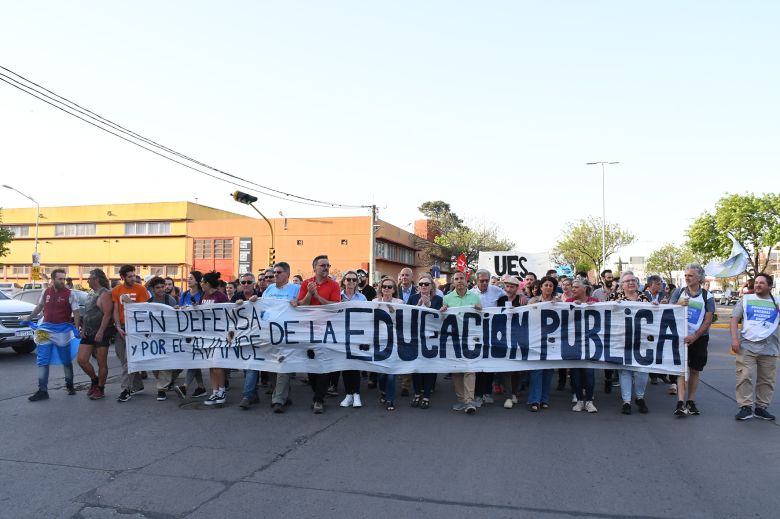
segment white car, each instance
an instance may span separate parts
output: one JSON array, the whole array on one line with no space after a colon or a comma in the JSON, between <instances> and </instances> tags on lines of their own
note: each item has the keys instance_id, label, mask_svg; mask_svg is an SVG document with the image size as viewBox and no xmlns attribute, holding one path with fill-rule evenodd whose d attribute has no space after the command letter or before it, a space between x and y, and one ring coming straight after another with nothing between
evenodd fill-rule
<instances>
[{"instance_id":1,"label":"white car","mask_svg":"<svg viewBox=\"0 0 780 519\"><path fill-rule=\"evenodd\" d=\"M0 282L0 292L4 293L10 297L16 292L22 289L22 288L19 284L11 282Z\"/></svg>"},{"instance_id":2,"label":"white car","mask_svg":"<svg viewBox=\"0 0 780 519\"><path fill-rule=\"evenodd\" d=\"M23 326L19 320L20 316L28 316L36 306L30 303L11 299L0 291L0 348L11 347L19 354L26 354L35 350L36 346L32 339L33 335L33 330L28 326Z\"/></svg>"}]
</instances>

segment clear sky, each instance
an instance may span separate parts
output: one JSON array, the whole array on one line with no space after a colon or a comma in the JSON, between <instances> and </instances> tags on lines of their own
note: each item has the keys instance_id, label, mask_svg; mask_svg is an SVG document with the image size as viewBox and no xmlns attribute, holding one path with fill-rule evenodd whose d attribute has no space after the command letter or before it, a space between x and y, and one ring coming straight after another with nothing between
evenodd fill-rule
<instances>
[{"instance_id":1,"label":"clear sky","mask_svg":"<svg viewBox=\"0 0 780 519\"><path fill-rule=\"evenodd\" d=\"M616 221L639 238L620 255L646 255L666 241L681 243L688 224L727 192L780 192L780 5L776 2L500 2L410 1L376 2L144 1L127 2L4 2L0 64L126 127L209 164L254 181L303 196L352 204L378 204L381 217L403 228L421 216L416 209L425 200L444 199L466 220L494 222L526 253L553 247L567 221L601 213L601 170L584 162L606 160L622 162L607 169L606 204L608 221ZM250 215L227 195L235 188L171 163L118 140L0 82L0 180L50 205L188 200ZM268 216L355 215L362 211L323 209L262 197L259 205ZM20 207L30 203L11 191L0 188L0 207Z\"/></svg>"}]
</instances>

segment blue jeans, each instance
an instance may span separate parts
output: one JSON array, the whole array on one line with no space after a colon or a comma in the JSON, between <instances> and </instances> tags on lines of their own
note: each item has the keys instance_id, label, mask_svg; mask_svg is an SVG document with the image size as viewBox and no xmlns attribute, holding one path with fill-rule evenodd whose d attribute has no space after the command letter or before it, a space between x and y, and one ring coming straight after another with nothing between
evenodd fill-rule
<instances>
[{"instance_id":1,"label":"blue jeans","mask_svg":"<svg viewBox=\"0 0 780 519\"><path fill-rule=\"evenodd\" d=\"M637 399L643 399L649 376L649 373L627 370L619 370L619 377L621 392L621 396L624 402L631 402L632 386L632 382Z\"/></svg>"},{"instance_id":2,"label":"blue jeans","mask_svg":"<svg viewBox=\"0 0 780 519\"><path fill-rule=\"evenodd\" d=\"M52 349L57 347L50 344L37 346L36 361L38 368L38 387L40 391L48 392L49 366ZM72 388L74 381L74 376L72 363L63 364L63 368L65 372L66 385ZM69 350L69 346L58 347L63 351L60 356L62 358L67 358L65 351Z\"/></svg>"},{"instance_id":3,"label":"blue jeans","mask_svg":"<svg viewBox=\"0 0 780 519\"><path fill-rule=\"evenodd\" d=\"M577 397L578 401L592 401L593 397L595 380L594 368L573 368L571 371L573 391Z\"/></svg>"},{"instance_id":4,"label":"blue jeans","mask_svg":"<svg viewBox=\"0 0 780 519\"><path fill-rule=\"evenodd\" d=\"M390 402L394 402L395 398L396 376L395 374L391 374L387 375L383 374L379 374L379 387L381 392L385 394L385 399Z\"/></svg>"},{"instance_id":5,"label":"blue jeans","mask_svg":"<svg viewBox=\"0 0 780 519\"><path fill-rule=\"evenodd\" d=\"M550 369L545 369L543 370L533 370L529 372L530 380L528 398L527 404L542 403L549 403L550 388L554 370Z\"/></svg>"},{"instance_id":6,"label":"blue jeans","mask_svg":"<svg viewBox=\"0 0 780 519\"><path fill-rule=\"evenodd\" d=\"M253 370L246 370L243 390L242 397L250 400L258 397L257 390L257 384L259 375L259 371Z\"/></svg>"}]
</instances>

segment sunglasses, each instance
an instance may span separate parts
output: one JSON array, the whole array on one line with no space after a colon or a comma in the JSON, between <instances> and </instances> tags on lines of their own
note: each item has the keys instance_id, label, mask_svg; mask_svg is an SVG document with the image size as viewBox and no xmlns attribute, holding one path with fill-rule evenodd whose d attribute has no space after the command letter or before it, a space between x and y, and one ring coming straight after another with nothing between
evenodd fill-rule
<instances>
[{"instance_id":1,"label":"sunglasses","mask_svg":"<svg viewBox=\"0 0 780 519\"><path fill-rule=\"evenodd\" d=\"M429 286L432 284L428 282L420 282L419 281L418 286Z\"/></svg>"},{"instance_id":2,"label":"sunglasses","mask_svg":"<svg viewBox=\"0 0 780 519\"><path fill-rule=\"evenodd\" d=\"M394 286L390 285L382 285L381 288L384 289L394 289Z\"/></svg>"},{"instance_id":3,"label":"sunglasses","mask_svg":"<svg viewBox=\"0 0 780 519\"><path fill-rule=\"evenodd\" d=\"M241 281L240 280L240 284L245 285L250 285L254 283L253 281L245 280Z\"/></svg>"},{"instance_id":4,"label":"sunglasses","mask_svg":"<svg viewBox=\"0 0 780 519\"><path fill-rule=\"evenodd\" d=\"M343 279L347 282L357 282L357 278L345 278Z\"/></svg>"},{"instance_id":5,"label":"sunglasses","mask_svg":"<svg viewBox=\"0 0 780 519\"><path fill-rule=\"evenodd\" d=\"M275 279L275 276L271 275L269 276L264 276L264 279L267 280L271 280Z\"/></svg>"},{"instance_id":6,"label":"sunglasses","mask_svg":"<svg viewBox=\"0 0 780 519\"><path fill-rule=\"evenodd\" d=\"M277 275L284 274L285 271L274 271L274 274Z\"/></svg>"}]
</instances>

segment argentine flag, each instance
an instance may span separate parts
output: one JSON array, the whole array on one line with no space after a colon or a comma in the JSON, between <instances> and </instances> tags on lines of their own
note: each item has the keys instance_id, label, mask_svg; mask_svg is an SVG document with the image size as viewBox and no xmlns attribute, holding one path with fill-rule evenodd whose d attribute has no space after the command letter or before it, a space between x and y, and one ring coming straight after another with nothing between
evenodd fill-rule
<instances>
[{"instance_id":1,"label":"argentine flag","mask_svg":"<svg viewBox=\"0 0 780 519\"><path fill-rule=\"evenodd\" d=\"M737 241L730 233L729 236L733 244L730 257L724 263L715 262L711 262L706 265L705 270L706 275L718 278L726 278L735 277L745 272L748 262L748 253Z\"/></svg>"},{"instance_id":2,"label":"argentine flag","mask_svg":"<svg viewBox=\"0 0 780 519\"><path fill-rule=\"evenodd\" d=\"M37 365L60 365L71 364L77 355L81 339L78 329L71 323L54 324L45 322L37 323L25 321L21 324L30 326L34 332L34 341L37 346Z\"/></svg>"}]
</instances>

